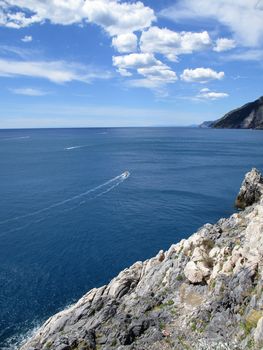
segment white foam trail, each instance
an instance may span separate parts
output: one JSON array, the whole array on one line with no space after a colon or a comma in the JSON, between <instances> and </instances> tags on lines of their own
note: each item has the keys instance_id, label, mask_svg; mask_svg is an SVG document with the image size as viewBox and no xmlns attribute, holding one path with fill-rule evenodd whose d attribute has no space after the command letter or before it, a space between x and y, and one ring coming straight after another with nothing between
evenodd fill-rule
<instances>
[{"instance_id":1,"label":"white foam trail","mask_svg":"<svg viewBox=\"0 0 263 350\"><path fill-rule=\"evenodd\" d=\"M116 187L120 185L126 178L121 178L117 183L110 187L106 190L102 192L101 192L94 196L80 202L76 205L69 208L63 210L63 213L75 210L77 208L85 204L89 201L93 200L109 192L115 188Z\"/></svg>"},{"instance_id":2,"label":"white foam trail","mask_svg":"<svg viewBox=\"0 0 263 350\"><path fill-rule=\"evenodd\" d=\"M111 187L114 188L130 176L129 172L125 172L113 178L102 184L91 189L74 196L59 202L53 204L49 206L39 210L26 214L14 217L14 218L9 219L1 221L0 220L0 225L2 225L11 222L18 221L18 220L34 216L50 210L51 209L62 206L75 200L86 196L91 193L93 193L99 190L100 189L105 187L110 184L119 180L119 182L113 186ZM96 196L93 197L96 198Z\"/></svg>"},{"instance_id":3,"label":"white foam trail","mask_svg":"<svg viewBox=\"0 0 263 350\"><path fill-rule=\"evenodd\" d=\"M0 237L4 236L4 235L19 231L20 231L32 225L33 224L39 224L37 223L41 222L45 220L45 218L42 218L42 219L31 221L24 225L11 229L8 231L2 232L4 233L0 235Z\"/></svg>"},{"instance_id":4,"label":"white foam trail","mask_svg":"<svg viewBox=\"0 0 263 350\"><path fill-rule=\"evenodd\" d=\"M77 146L72 146L64 148L64 150L71 150L81 148L87 147L87 145L81 145Z\"/></svg>"},{"instance_id":5,"label":"white foam trail","mask_svg":"<svg viewBox=\"0 0 263 350\"><path fill-rule=\"evenodd\" d=\"M15 137L7 138L2 139L2 141L17 140L22 139L28 139L31 137L29 136L23 136L19 137Z\"/></svg>"},{"instance_id":6,"label":"white foam trail","mask_svg":"<svg viewBox=\"0 0 263 350\"><path fill-rule=\"evenodd\" d=\"M116 187L120 185L120 183L124 181L124 178L123 180L117 183L106 190L100 193L93 198L97 198L109 192Z\"/></svg>"}]
</instances>

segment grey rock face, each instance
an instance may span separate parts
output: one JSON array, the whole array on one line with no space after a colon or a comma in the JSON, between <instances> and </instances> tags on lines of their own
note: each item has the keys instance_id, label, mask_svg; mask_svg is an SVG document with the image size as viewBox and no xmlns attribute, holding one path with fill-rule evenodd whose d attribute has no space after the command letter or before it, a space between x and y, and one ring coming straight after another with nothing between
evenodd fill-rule
<instances>
[{"instance_id":1,"label":"grey rock face","mask_svg":"<svg viewBox=\"0 0 263 350\"><path fill-rule=\"evenodd\" d=\"M250 129L263 129L263 96L258 99L252 102L248 103L241 107L229 112L221 118L212 123L210 126L216 128L227 128Z\"/></svg>"},{"instance_id":2,"label":"grey rock face","mask_svg":"<svg viewBox=\"0 0 263 350\"><path fill-rule=\"evenodd\" d=\"M263 330L263 195L261 190L262 178L258 170L254 169L245 176L239 195L239 200L244 210L226 219L221 219L214 225L206 224L190 237L171 246L167 252L160 251L157 256L143 262L138 262L123 271L106 286L91 290L75 304L47 320L27 343L21 346L21 350L142 350L181 350L185 349L198 350L229 350L262 349Z\"/></svg>"},{"instance_id":3,"label":"grey rock face","mask_svg":"<svg viewBox=\"0 0 263 350\"><path fill-rule=\"evenodd\" d=\"M236 199L236 200L235 204L237 208L243 209L246 207L251 205L256 202L260 199L263 192L263 178L262 176L257 169L253 169L247 174L246 175L241 187L240 191Z\"/></svg>"}]
</instances>

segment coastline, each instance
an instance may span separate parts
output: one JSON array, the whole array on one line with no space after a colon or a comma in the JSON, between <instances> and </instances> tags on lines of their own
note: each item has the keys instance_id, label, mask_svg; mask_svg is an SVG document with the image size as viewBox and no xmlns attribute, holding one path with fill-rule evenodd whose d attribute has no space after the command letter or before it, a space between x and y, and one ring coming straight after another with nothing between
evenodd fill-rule
<instances>
[{"instance_id":1,"label":"coastline","mask_svg":"<svg viewBox=\"0 0 263 350\"><path fill-rule=\"evenodd\" d=\"M137 350L182 349L220 349L259 349L263 344L263 268L262 264L263 246L263 179L259 172L254 169L245 176L236 204L244 210L234 214L229 219L221 219L214 225L206 224L191 236L170 247L166 252L160 251L157 256L144 262L137 262L123 271L107 285L90 291L75 304L48 319L32 338L20 350L38 350L42 349L71 350L76 349L91 350L100 349Z\"/></svg>"}]
</instances>

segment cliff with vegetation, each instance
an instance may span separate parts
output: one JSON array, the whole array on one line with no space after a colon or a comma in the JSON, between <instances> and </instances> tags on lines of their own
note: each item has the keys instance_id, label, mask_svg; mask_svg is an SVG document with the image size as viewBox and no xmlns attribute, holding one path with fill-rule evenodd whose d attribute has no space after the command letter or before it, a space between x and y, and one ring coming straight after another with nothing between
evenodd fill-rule
<instances>
[{"instance_id":1,"label":"cliff with vegetation","mask_svg":"<svg viewBox=\"0 0 263 350\"><path fill-rule=\"evenodd\" d=\"M107 285L91 290L75 304L50 318L20 350L38 350L42 349L61 350L140 350L205 349L263 349L263 178L256 169L252 169L245 177L236 200L236 206L242 209L228 218L221 219L214 225L206 224L190 237L172 246L165 252L161 251L154 257L143 262L138 262L123 271Z\"/></svg>"},{"instance_id":2,"label":"cliff with vegetation","mask_svg":"<svg viewBox=\"0 0 263 350\"><path fill-rule=\"evenodd\" d=\"M215 121L211 122L204 122L200 127L224 128L248 129L263 129L263 97L260 98L252 102L248 103L241 107L229 112L221 118Z\"/></svg>"}]
</instances>

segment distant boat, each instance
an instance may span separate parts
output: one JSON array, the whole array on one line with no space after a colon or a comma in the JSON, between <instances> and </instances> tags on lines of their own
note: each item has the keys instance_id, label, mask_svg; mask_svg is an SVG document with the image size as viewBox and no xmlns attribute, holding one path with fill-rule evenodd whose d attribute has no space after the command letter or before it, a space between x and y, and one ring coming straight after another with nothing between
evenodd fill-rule
<instances>
[{"instance_id":1,"label":"distant boat","mask_svg":"<svg viewBox=\"0 0 263 350\"><path fill-rule=\"evenodd\" d=\"M124 179L128 178L130 174L129 171L125 171L122 175L122 176Z\"/></svg>"}]
</instances>

